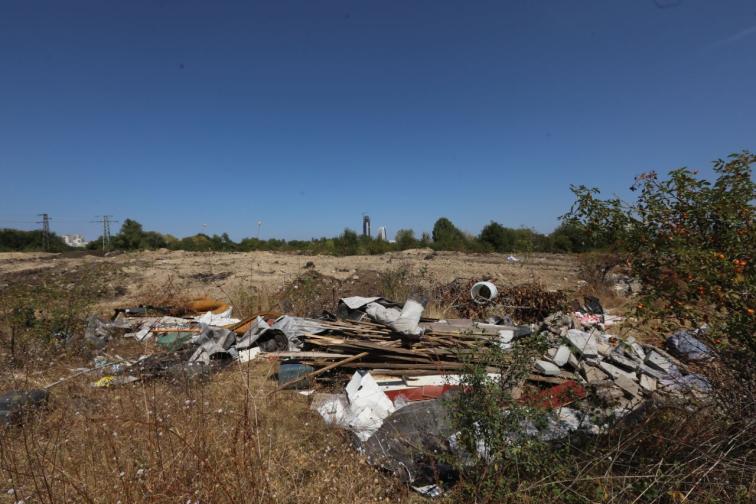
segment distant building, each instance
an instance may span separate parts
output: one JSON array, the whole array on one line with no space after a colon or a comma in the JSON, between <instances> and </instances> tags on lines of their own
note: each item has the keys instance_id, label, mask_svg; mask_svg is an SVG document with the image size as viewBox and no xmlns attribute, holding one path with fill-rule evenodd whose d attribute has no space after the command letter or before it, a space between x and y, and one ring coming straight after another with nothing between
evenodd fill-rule
<instances>
[{"instance_id":1,"label":"distant building","mask_svg":"<svg viewBox=\"0 0 756 504\"><path fill-rule=\"evenodd\" d=\"M72 247L86 247L87 243L83 235L79 234L68 234L60 236L66 245Z\"/></svg>"},{"instance_id":2,"label":"distant building","mask_svg":"<svg viewBox=\"0 0 756 504\"><path fill-rule=\"evenodd\" d=\"M387 231L385 226L380 226L377 230L377 234L376 238L379 240L384 241L388 241L387 238Z\"/></svg>"},{"instance_id":3,"label":"distant building","mask_svg":"<svg viewBox=\"0 0 756 504\"><path fill-rule=\"evenodd\" d=\"M367 215L363 215L363 236L370 237L371 235L371 224L370 217Z\"/></svg>"}]
</instances>

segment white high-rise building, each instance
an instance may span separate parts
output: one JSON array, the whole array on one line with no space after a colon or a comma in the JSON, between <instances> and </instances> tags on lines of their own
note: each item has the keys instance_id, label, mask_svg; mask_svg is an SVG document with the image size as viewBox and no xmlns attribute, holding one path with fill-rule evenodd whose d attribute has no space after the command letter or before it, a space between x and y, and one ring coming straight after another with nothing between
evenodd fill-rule
<instances>
[{"instance_id":1,"label":"white high-rise building","mask_svg":"<svg viewBox=\"0 0 756 504\"><path fill-rule=\"evenodd\" d=\"M85 247L87 243L83 235L79 234L66 234L61 236L65 244L71 247Z\"/></svg>"}]
</instances>

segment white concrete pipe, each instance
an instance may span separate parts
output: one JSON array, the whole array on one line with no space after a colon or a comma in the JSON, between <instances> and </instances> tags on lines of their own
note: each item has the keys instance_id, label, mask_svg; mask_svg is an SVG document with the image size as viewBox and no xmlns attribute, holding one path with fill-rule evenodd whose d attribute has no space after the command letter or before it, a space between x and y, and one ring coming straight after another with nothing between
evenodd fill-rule
<instances>
[{"instance_id":1,"label":"white concrete pipe","mask_svg":"<svg viewBox=\"0 0 756 504\"><path fill-rule=\"evenodd\" d=\"M498 296L498 291L496 287L493 283L486 281L476 282L472 287L470 293L474 302L478 304L485 304L494 300Z\"/></svg>"}]
</instances>

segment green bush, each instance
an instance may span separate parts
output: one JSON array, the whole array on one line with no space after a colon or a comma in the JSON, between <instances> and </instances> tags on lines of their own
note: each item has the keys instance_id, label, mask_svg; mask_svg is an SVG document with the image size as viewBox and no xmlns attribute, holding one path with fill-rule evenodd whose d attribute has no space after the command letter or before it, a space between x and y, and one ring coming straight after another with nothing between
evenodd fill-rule
<instances>
[{"instance_id":1,"label":"green bush","mask_svg":"<svg viewBox=\"0 0 756 504\"><path fill-rule=\"evenodd\" d=\"M602 200L598 189L583 186L573 187L577 201L564 221L582 225L590 239L613 244L613 248L625 259L642 284L641 299L637 306L638 315L663 321L670 327L681 324L709 325L708 342L727 355L745 363L752 363L756 353L754 338L756 327L754 288L756 284L753 261L756 244L754 229L754 203L756 191L751 171L756 155L744 152L713 163L716 179L712 182L699 177L697 172L684 168L671 171L665 180L653 172L638 176L631 189L639 195L634 202L624 202L617 198Z\"/></svg>"}]
</instances>

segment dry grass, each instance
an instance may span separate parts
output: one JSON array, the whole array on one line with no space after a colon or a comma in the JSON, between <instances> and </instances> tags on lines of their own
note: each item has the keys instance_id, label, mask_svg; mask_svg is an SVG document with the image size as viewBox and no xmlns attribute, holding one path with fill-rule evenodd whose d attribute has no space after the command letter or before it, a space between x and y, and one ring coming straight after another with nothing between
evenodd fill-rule
<instances>
[{"instance_id":1,"label":"dry grass","mask_svg":"<svg viewBox=\"0 0 756 504\"><path fill-rule=\"evenodd\" d=\"M272 388L270 362L251 365L235 365L214 376L208 384L155 381L109 389L93 389L83 380L59 386L54 392L48 413L17 427L0 433L0 471L4 493L27 502L299 502L410 502L419 498L372 467L350 445L347 434L326 427L318 415L309 410L307 398L294 393L268 395Z\"/></svg>"}]
</instances>

